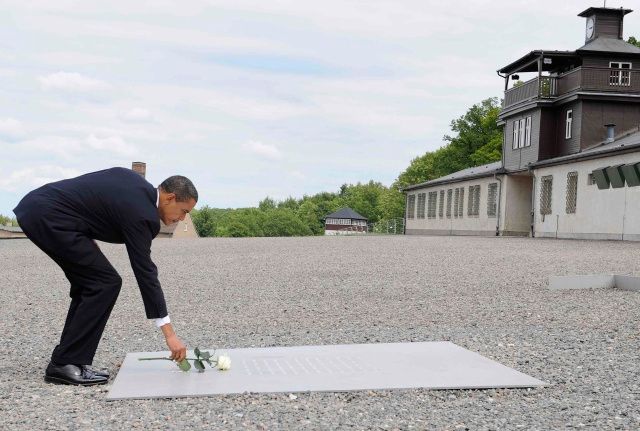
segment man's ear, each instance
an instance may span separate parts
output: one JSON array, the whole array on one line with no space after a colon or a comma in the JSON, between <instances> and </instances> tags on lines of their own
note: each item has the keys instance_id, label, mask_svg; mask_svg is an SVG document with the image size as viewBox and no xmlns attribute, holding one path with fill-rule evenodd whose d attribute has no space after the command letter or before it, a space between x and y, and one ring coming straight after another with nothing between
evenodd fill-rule
<instances>
[{"instance_id":1,"label":"man's ear","mask_svg":"<svg viewBox=\"0 0 640 431\"><path fill-rule=\"evenodd\" d=\"M175 193L167 193L166 196L167 203L170 203L171 201L175 201L176 197Z\"/></svg>"}]
</instances>

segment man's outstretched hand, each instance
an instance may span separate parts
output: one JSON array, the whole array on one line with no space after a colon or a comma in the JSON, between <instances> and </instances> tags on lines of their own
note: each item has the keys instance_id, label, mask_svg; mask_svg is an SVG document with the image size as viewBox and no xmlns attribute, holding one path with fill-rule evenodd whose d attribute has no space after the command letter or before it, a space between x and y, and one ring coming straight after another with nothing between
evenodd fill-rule
<instances>
[{"instance_id":1,"label":"man's outstretched hand","mask_svg":"<svg viewBox=\"0 0 640 431\"><path fill-rule=\"evenodd\" d=\"M171 352L170 358L177 362L183 361L186 357L186 346L182 342L177 336L173 330L172 325L169 323L162 326L161 328L165 336L166 342L168 347Z\"/></svg>"},{"instance_id":2,"label":"man's outstretched hand","mask_svg":"<svg viewBox=\"0 0 640 431\"><path fill-rule=\"evenodd\" d=\"M166 339L167 345L171 351L171 356L169 357L177 362L180 362L186 358L186 347L176 335L174 335Z\"/></svg>"}]
</instances>

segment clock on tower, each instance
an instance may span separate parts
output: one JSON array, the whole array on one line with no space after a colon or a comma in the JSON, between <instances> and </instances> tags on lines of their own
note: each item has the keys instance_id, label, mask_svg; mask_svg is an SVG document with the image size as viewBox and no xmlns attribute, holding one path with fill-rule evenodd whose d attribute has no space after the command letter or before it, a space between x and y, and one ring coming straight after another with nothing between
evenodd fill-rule
<instances>
[{"instance_id":1,"label":"clock on tower","mask_svg":"<svg viewBox=\"0 0 640 431\"><path fill-rule=\"evenodd\" d=\"M597 39L604 38L623 40L623 20L625 15L633 11L629 10L631 9L598 7L591 7L580 13L578 16L586 18L585 37L585 43L590 43Z\"/></svg>"},{"instance_id":2,"label":"clock on tower","mask_svg":"<svg viewBox=\"0 0 640 431\"><path fill-rule=\"evenodd\" d=\"M588 17L586 21L586 32L585 36L586 36L585 40L588 41L592 39L594 35L595 23L595 17Z\"/></svg>"}]
</instances>

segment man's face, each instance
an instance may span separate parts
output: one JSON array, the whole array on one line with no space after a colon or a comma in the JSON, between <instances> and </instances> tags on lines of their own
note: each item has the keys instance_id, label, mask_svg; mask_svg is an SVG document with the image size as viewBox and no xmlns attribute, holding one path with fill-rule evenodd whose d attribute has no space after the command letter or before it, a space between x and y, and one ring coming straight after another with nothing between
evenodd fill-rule
<instances>
[{"instance_id":1,"label":"man's face","mask_svg":"<svg viewBox=\"0 0 640 431\"><path fill-rule=\"evenodd\" d=\"M174 193L165 193L161 190L159 202L158 211L160 218L165 225L170 225L183 220L189 212L193 209L196 204L194 199L184 202L177 201Z\"/></svg>"}]
</instances>

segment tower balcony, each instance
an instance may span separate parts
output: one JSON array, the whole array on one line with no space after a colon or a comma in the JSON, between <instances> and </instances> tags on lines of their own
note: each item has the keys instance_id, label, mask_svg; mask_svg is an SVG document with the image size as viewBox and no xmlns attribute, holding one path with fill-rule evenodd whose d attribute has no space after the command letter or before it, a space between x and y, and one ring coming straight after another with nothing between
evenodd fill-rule
<instances>
[{"instance_id":1,"label":"tower balcony","mask_svg":"<svg viewBox=\"0 0 640 431\"><path fill-rule=\"evenodd\" d=\"M516 108L531 102L553 101L575 93L582 92L610 94L640 94L640 70L580 66L565 73L553 76L539 76L527 81L520 85L509 89L505 91L503 103L503 112Z\"/></svg>"}]
</instances>

